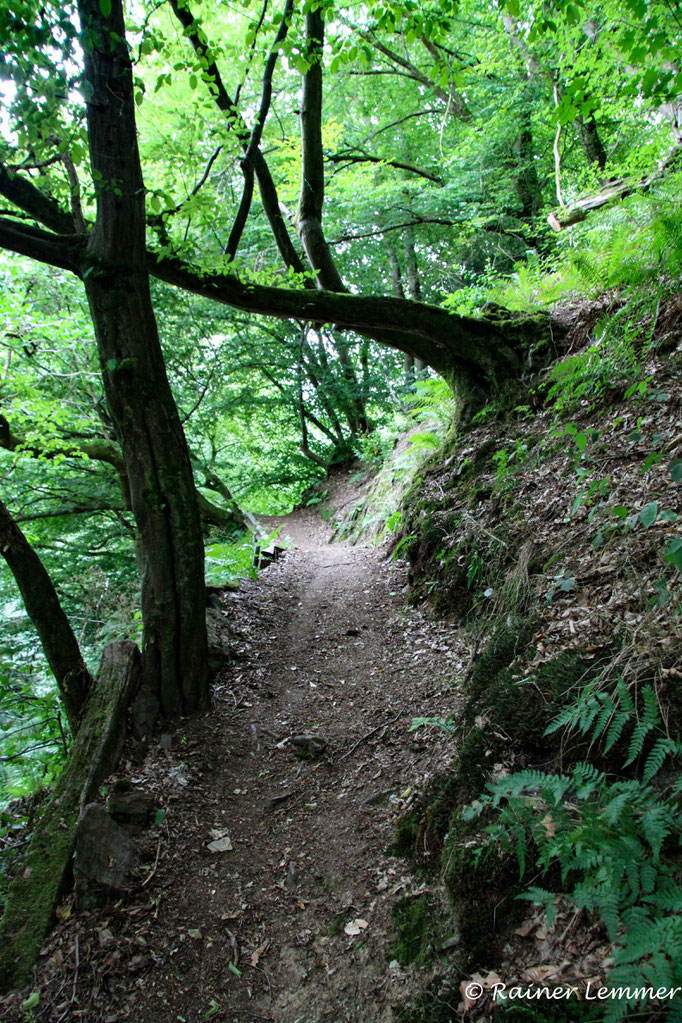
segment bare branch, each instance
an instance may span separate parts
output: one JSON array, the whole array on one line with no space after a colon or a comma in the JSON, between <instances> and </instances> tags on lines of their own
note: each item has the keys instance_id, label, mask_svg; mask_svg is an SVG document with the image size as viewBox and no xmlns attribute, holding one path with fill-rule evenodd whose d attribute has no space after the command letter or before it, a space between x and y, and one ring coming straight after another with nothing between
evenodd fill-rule
<instances>
[{"instance_id":1,"label":"bare branch","mask_svg":"<svg viewBox=\"0 0 682 1023\"><path fill-rule=\"evenodd\" d=\"M246 154L249 149L251 134L236 104L227 92L213 54L205 39L205 33L200 30L186 2L181 7L179 0L171 0L171 6L198 58L204 62L204 75L216 105L226 116L227 124L235 133ZM271 227L280 254L286 266L298 273L304 273L304 266L290 239L287 227L281 215L276 187L260 149L256 146L252 155L254 172L258 181L263 207Z\"/></svg>"},{"instance_id":2,"label":"bare branch","mask_svg":"<svg viewBox=\"0 0 682 1023\"><path fill-rule=\"evenodd\" d=\"M443 184L442 178L426 170L398 160L376 156L367 153L359 147L355 147L354 151L350 150L326 156L326 159L333 163L341 163L345 165L361 163L365 162L389 166L409 172L438 184Z\"/></svg>"}]
</instances>

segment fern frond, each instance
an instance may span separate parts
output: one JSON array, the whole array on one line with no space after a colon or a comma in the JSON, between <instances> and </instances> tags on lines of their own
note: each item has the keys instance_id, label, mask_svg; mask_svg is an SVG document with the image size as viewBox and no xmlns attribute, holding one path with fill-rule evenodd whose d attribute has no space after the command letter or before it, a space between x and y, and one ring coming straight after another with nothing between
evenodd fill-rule
<instances>
[{"instance_id":1,"label":"fern frond","mask_svg":"<svg viewBox=\"0 0 682 1023\"><path fill-rule=\"evenodd\" d=\"M645 740L647 736L654 726L644 718L635 725L630 741L627 760L623 763L623 768L630 766L638 757L642 752Z\"/></svg>"},{"instance_id":2,"label":"fern frond","mask_svg":"<svg viewBox=\"0 0 682 1023\"><path fill-rule=\"evenodd\" d=\"M645 784L647 783L658 773L669 754L674 754L678 752L678 744L666 738L660 738L654 745L647 757L643 774L642 779Z\"/></svg>"}]
</instances>

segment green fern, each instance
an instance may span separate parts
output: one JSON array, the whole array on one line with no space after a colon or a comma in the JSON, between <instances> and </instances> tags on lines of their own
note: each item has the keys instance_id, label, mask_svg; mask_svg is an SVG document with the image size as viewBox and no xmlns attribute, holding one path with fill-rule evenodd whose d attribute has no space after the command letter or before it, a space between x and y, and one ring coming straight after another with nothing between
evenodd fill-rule
<instances>
[{"instance_id":1,"label":"green fern","mask_svg":"<svg viewBox=\"0 0 682 1023\"><path fill-rule=\"evenodd\" d=\"M578 763L567 774L548 774L534 770L521 771L489 784L483 794L463 812L468 820L493 813L493 820L485 829L484 847L516 856L522 878L532 849L534 884L519 897L544 907L550 927L555 918L557 894L535 883L538 875L558 866L566 896L580 909L599 915L612 943L614 966L609 976L609 986L682 987L682 893L678 857L669 851L682 843L682 780L678 775L666 784L651 785L668 762L682 760L682 743L666 734L655 687L644 684L636 694L621 676L609 692L590 683L552 722L547 732L576 732L603 751L611 752L621 739L628 739L626 770L641 759L652 736L656 736L646 755L642 778L626 777L613 780L593 762ZM607 1006L605 1019L620 1020L637 1001L624 997ZM674 1003L666 1010L675 1018Z\"/></svg>"}]
</instances>

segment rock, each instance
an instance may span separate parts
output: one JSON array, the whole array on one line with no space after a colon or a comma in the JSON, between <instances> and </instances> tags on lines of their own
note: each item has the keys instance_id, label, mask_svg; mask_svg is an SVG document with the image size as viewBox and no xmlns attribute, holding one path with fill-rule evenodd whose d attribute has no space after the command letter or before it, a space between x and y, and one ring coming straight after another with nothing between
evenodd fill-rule
<instances>
[{"instance_id":1,"label":"rock","mask_svg":"<svg viewBox=\"0 0 682 1023\"><path fill-rule=\"evenodd\" d=\"M303 734L292 736L289 741L289 744L292 748L296 756L304 760L314 760L319 758L323 753L326 748L327 744L325 740L319 736L311 734Z\"/></svg>"},{"instance_id":2,"label":"rock","mask_svg":"<svg viewBox=\"0 0 682 1023\"><path fill-rule=\"evenodd\" d=\"M140 790L134 790L126 792L115 791L108 797L106 809L109 815L119 824L131 830L140 830L148 825L155 802L154 795Z\"/></svg>"},{"instance_id":3,"label":"rock","mask_svg":"<svg viewBox=\"0 0 682 1023\"><path fill-rule=\"evenodd\" d=\"M90 909L106 900L110 895L124 892L132 887L132 872L136 866L138 857L134 844L125 832L110 816L102 804L90 803L84 808L78 823L76 833L74 867L76 906L78 910Z\"/></svg>"}]
</instances>

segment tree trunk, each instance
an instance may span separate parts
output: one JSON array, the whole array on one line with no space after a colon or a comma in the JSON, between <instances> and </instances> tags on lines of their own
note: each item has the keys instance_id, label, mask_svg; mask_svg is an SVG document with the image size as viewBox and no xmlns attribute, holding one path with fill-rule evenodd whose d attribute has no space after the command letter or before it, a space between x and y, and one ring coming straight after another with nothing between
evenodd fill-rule
<instances>
[{"instance_id":1,"label":"tree trunk","mask_svg":"<svg viewBox=\"0 0 682 1023\"><path fill-rule=\"evenodd\" d=\"M93 680L83 660L77 641L49 576L40 559L12 518L4 504L0 501L0 551L13 574L23 599L27 612L35 627L48 662L55 677L71 730L74 735L78 732L86 701L93 684Z\"/></svg>"},{"instance_id":2,"label":"tree trunk","mask_svg":"<svg viewBox=\"0 0 682 1023\"><path fill-rule=\"evenodd\" d=\"M397 256L390 243L385 238L391 275L392 289L393 298L404 299L405 295L402 279L402 275L399 261ZM414 383L415 375L415 358L413 354L405 352L403 356L404 384L407 388Z\"/></svg>"},{"instance_id":3,"label":"tree trunk","mask_svg":"<svg viewBox=\"0 0 682 1023\"><path fill-rule=\"evenodd\" d=\"M322 212L324 200L324 163L321 128L322 108L322 69L324 34L323 12L318 8L308 10L306 17L306 56L311 65L304 76L301 107L302 155L301 190L296 226L310 265L313 269L319 287L333 291L344 291L345 287L337 270L322 228Z\"/></svg>"},{"instance_id":4,"label":"tree trunk","mask_svg":"<svg viewBox=\"0 0 682 1023\"><path fill-rule=\"evenodd\" d=\"M145 195L136 137L131 63L127 48L121 0L112 0L110 14L99 0L79 0L86 81L90 87L87 114L91 164L97 180L97 217L85 254L91 270L83 276L96 335L107 403L124 457L130 483L132 505L144 556L144 575L142 592L144 685L157 694L164 715L175 716L209 706L202 533L188 449L166 374L152 305L145 260Z\"/></svg>"},{"instance_id":5,"label":"tree trunk","mask_svg":"<svg viewBox=\"0 0 682 1023\"><path fill-rule=\"evenodd\" d=\"M411 300L415 302L420 302L422 298L418 265L416 255L414 228L410 226L405 229L403 240L408 287L408 293ZM411 366L413 380L427 368L427 361L417 356L413 356Z\"/></svg>"},{"instance_id":6,"label":"tree trunk","mask_svg":"<svg viewBox=\"0 0 682 1023\"><path fill-rule=\"evenodd\" d=\"M606 168L607 156L604 146L599 135L598 128L594 117L591 115L587 117L579 116L576 120L581 140L588 162L597 166L600 171L604 172Z\"/></svg>"},{"instance_id":7,"label":"tree trunk","mask_svg":"<svg viewBox=\"0 0 682 1023\"><path fill-rule=\"evenodd\" d=\"M78 735L55 787L51 799L31 837L22 874L12 880L0 926L0 991L22 987L30 978L32 969L70 872L78 817L84 806L98 795L98 788L117 762L125 735L126 713L140 682L140 656L135 643L124 641L111 644L104 651L97 682L88 703Z\"/></svg>"},{"instance_id":8,"label":"tree trunk","mask_svg":"<svg viewBox=\"0 0 682 1023\"><path fill-rule=\"evenodd\" d=\"M514 145L517 168L515 180L515 188L521 208L521 218L532 226L543 204L543 198L534 158L534 152L530 116L528 109L525 114L523 124Z\"/></svg>"}]
</instances>

